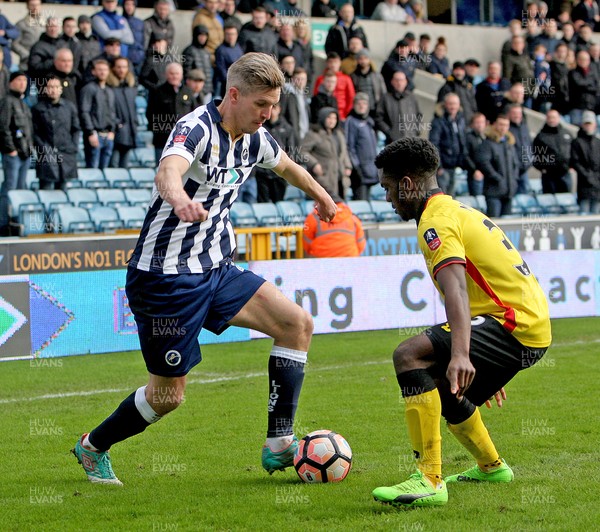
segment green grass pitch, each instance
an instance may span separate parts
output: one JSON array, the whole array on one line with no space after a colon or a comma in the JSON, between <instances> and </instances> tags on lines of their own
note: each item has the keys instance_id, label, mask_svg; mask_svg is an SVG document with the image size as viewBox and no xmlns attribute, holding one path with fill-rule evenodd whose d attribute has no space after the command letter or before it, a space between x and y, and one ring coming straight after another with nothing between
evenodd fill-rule
<instances>
[{"instance_id":1,"label":"green grass pitch","mask_svg":"<svg viewBox=\"0 0 600 532\"><path fill-rule=\"evenodd\" d=\"M95 427L129 393L146 382L145 366L138 352L0 364L0 403L2 415L0 435L0 530L88 531L207 530L293 530L364 531L595 530L600 522L598 390L600 319L554 320L554 345L539 365L519 374L508 386L505 407L481 412L500 452L515 471L516 481L507 485L450 485L448 505L434 509L399 510L374 503L370 495L372 488L402 481L414 470L400 395L391 363L391 352L408 334L399 330L317 336L313 341L295 428L298 435L326 427L345 435L354 451L353 470L342 484L303 485L292 469L270 476L260 467L260 451L266 427L268 341L260 341L203 347L204 361L191 372L184 405L142 434L112 448L113 467L125 487L91 485L69 451L81 433ZM443 426L444 475L458 472L472 465L470 458Z\"/></svg>"}]
</instances>

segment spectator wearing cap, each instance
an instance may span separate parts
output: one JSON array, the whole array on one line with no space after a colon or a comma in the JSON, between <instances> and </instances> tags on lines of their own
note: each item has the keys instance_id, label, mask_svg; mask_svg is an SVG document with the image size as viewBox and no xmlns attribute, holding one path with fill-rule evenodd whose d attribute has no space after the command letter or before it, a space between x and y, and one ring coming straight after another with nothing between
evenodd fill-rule
<instances>
[{"instance_id":1,"label":"spectator wearing cap","mask_svg":"<svg viewBox=\"0 0 600 532\"><path fill-rule=\"evenodd\" d=\"M166 70L167 66L175 61L172 55L168 53L168 42L160 35L151 35L151 45L147 52L146 56L139 78L139 82L150 91L156 90L162 84L166 81Z\"/></svg>"},{"instance_id":2,"label":"spectator wearing cap","mask_svg":"<svg viewBox=\"0 0 600 532\"><path fill-rule=\"evenodd\" d=\"M187 72L185 76L185 84L192 92L193 103L192 107L194 109L199 106L209 102L212 98L209 94L208 97L205 91L206 77L203 71L197 68L198 69L193 69Z\"/></svg>"},{"instance_id":3,"label":"spectator wearing cap","mask_svg":"<svg viewBox=\"0 0 600 532\"><path fill-rule=\"evenodd\" d=\"M242 26L239 36L238 42L244 53L253 52L261 52L276 56L277 54L277 37L271 28L267 26L267 11L265 7L261 6L257 6L252 11L252 19Z\"/></svg>"},{"instance_id":4,"label":"spectator wearing cap","mask_svg":"<svg viewBox=\"0 0 600 532\"><path fill-rule=\"evenodd\" d=\"M360 200L369 200L369 192L371 187L379 182L378 171L374 163L375 158L378 152L374 119L369 116L370 106L369 96L365 93L359 91L355 96L353 108L344 125L348 152L352 165L351 185L353 192L353 199Z\"/></svg>"},{"instance_id":5,"label":"spectator wearing cap","mask_svg":"<svg viewBox=\"0 0 600 532\"><path fill-rule=\"evenodd\" d=\"M28 82L27 75L22 71L17 71L10 74L8 95L0 101L0 151L2 155L2 165L4 172L4 180L0 189L0 235L5 236L10 235L8 212L8 191L26 188L26 177L29 167L33 144L33 127L31 110L24 100Z\"/></svg>"},{"instance_id":6,"label":"spectator wearing cap","mask_svg":"<svg viewBox=\"0 0 600 532\"><path fill-rule=\"evenodd\" d=\"M457 94L450 92L445 95L442 103L437 104L429 135L429 139L438 149L440 156L440 168L438 169L437 180L440 187L446 194L452 195L454 191L454 178L456 170L464 167L464 160L467 154L466 131L466 124L464 116L460 109L460 99Z\"/></svg>"},{"instance_id":7,"label":"spectator wearing cap","mask_svg":"<svg viewBox=\"0 0 600 532\"><path fill-rule=\"evenodd\" d=\"M371 20L377 20L389 22L406 23L410 21L405 9L398 4L398 0L384 0L379 2L371 16Z\"/></svg>"},{"instance_id":8,"label":"spectator wearing cap","mask_svg":"<svg viewBox=\"0 0 600 532\"><path fill-rule=\"evenodd\" d=\"M19 66L20 70L27 71L28 67L28 60L31 48L38 41L45 29L45 25L46 21L42 15L41 4L41 0L28 0L25 4L27 8L27 15L16 23L16 27L19 31L19 35L11 42L11 49L19 58Z\"/></svg>"},{"instance_id":9,"label":"spectator wearing cap","mask_svg":"<svg viewBox=\"0 0 600 532\"><path fill-rule=\"evenodd\" d=\"M114 60L106 84L113 89L115 101L116 127L113 152L110 167L128 168L130 164L130 158L131 150L137 146L136 139L137 115L135 100L137 93L137 83L129 61L123 57L119 57Z\"/></svg>"},{"instance_id":10,"label":"spectator wearing cap","mask_svg":"<svg viewBox=\"0 0 600 532\"><path fill-rule=\"evenodd\" d=\"M46 22L46 30L41 36L38 42L33 45L29 57L28 74L34 84L41 86L41 81L45 78L52 68L55 54L58 47L60 28L59 20L55 17L49 17Z\"/></svg>"},{"instance_id":11,"label":"spectator wearing cap","mask_svg":"<svg viewBox=\"0 0 600 532\"><path fill-rule=\"evenodd\" d=\"M464 62L466 74L465 79L469 82L475 87L485 78L479 73L480 63L476 59L470 58Z\"/></svg>"},{"instance_id":12,"label":"spectator wearing cap","mask_svg":"<svg viewBox=\"0 0 600 532\"><path fill-rule=\"evenodd\" d=\"M304 68L304 52L302 47L295 37L293 26L287 23L281 25L279 33L279 38L277 42L277 58L280 63L282 58L288 56L293 56L295 60L295 66Z\"/></svg>"},{"instance_id":13,"label":"spectator wearing cap","mask_svg":"<svg viewBox=\"0 0 600 532\"><path fill-rule=\"evenodd\" d=\"M135 12L137 7L137 0L123 0L123 16L127 22L133 34L134 42L129 48L127 56L133 67L135 74L139 75L143 63L145 58L145 39L144 35L145 29L145 25L143 20L135 16Z\"/></svg>"},{"instance_id":14,"label":"spectator wearing cap","mask_svg":"<svg viewBox=\"0 0 600 532\"><path fill-rule=\"evenodd\" d=\"M107 61L110 67L117 57L122 57L121 53L122 47L120 41L116 38L109 37L111 38L106 39L104 45L104 50L96 57L92 58L83 74L82 85L86 84L93 80L94 76L92 72L94 62L99 59Z\"/></svg>"},{"instance_id":15,"label":"spectator wearing cap","mask_svg":"<svg viewBox=\"0 0 600 532\"><path fill-rule=\"evenodd\" d=\"M154 4L154 12L150 17L144 20L144 48L147 50L150 45L151 35L159 36L165 39L169 48L172 47L175 35L175 27L173 22L170 18L171 8L171 4L169 0L156 0Z\"/></svg>"},{"instance_id":16,"label":"spectator wearing cap","mask_svg":"<svg viewBox=\"0 0 600 532\"><path fill-rule=\"evenodd\" d=\"M192 23L192 29L199 25L204 25L208 30L208 40L206 46L207 50L211 56L211 60L214 64L214 55L217 48L223 43L224 37L224 23L223 18L218 14L219 0L205 0L202 8L197 11Z\"/></svg>"},{"instance_id":17,"label":"spectator wearing cap","mask_svg":"<svg viewBox=\"0 0 600 532\"><path fill-rule=\"evenodd\" d=\"M572 124L580 127L582 114L586 110L595 111L600 97L600 80L595 69L591 68L591 58L589 52L585 50L580 50L576 56L576 68L570 71L568 75L569 85L569 101L571 108L570 115Z\"/></svg>"},{"instance_id":18,"label":"spectator wearing cap","mask_svg":"<svg viewBox=\"0 0 600 532\"><path fill-rule=\"evenodd\" d=\"M387 144L402 138L419 136L422 128L422 116L417 100L408 88L408 80L406 74L401 70L394 72L391 82L391 89L379 101L377 107L375 121L378 130L385 134Z\"/></svg>"},{"instance_id":19,"label":"spectator wearing cap","mask_svg":"<svg viewBox=\"0 0 600 532\"><path fill-rule=\"evenodd\" d=\"M311 11L311 16L317 18L333 17L337 17L338 13L338 8L333 0L314 0L312 4Z\"/></svg>"},{"instance_id":20,"label":"spectator wearing cap","mask_svg":"<svg viewBox=\"0 0 600 532\"><path fill-rule=\"evenodd\" d=\"M281 94L281 100L282 115L292 127L298 143L302 141L308 132L310 120L310 98L308 98L306 87L308 80L306 70L300 67L295 68L291 81L285 84ZM333 76L334 83L337 82L337 77Z\"/></svg>"},{"instance_id":21,"label":"spectator wearing cap","mask_svg":"<svg viewBox=\"0 0 600 532\"><path fill-rule=\"evenodd\" d=\"M133 34L125 18L116 12L117 4L117 0L102 0L102 10L92 16L92 30L99 38L101 49L103 49L105 41L109 38L115 38L119 40L121 44L121 54L126 57L128 56L128 46L134 44L134 39Z\"/></svg>"},{"instance_id":22,"label":"spectator wearing cap","mask_svg":"<svg viewBox=\"0 0 600 532\"><path fill-rule=\"evenodd\" d=\"M77 70L83 75L88 68L90 61L100 55L102 51L97 36L93 34L91 19L88 15L80 15L78 18L78 25L79 31L75 34L81 46L81 58L80 63L77 67Z\"/></svg>"},{"instance_id":23,"label":"spectator wearing cap","mask_svg":"<svg viewBox=\"0 0 600 532\"><path fill-rule=\"evenodd\" d=\"M370 107L370 116L374 118L377 105L377 103L387 91L384 79L380 73L376 71L370 58L370 53L367 49L363 49L357 53L357 66L355 71L350 75L356 92L361 92L367 94Z\"/></svg>"},{"instance_id":24,"label":"spectator wearing cap","mask_svg":"<svg viewBox=\"0 0 600 532\"><path fill-rule=\"evenodd\" d=\"M355 14L353 4L347 3L341 6L336 23L329 29L325 43L325 49L326 53L332 52L336 52L341 58L345 58L348 54L348 44L351 37L359 37L362 41L365 48L368 48L368 44L366 34L363 28L357 22L354 17Z\"/></svg>"},{"instance_id":25,"label":"spectator wearing cap","mask_svg":"<svg viewBox=\"0 0 600 532\"><path fill-rule=\"evenodd\" d=\"M570 166L577 172L577 196L581 214L600 214L600 140L596 135L597 124L595 114L591 111L585 111L582 116L582 125L578 132L577 138L571 143L571 155Z\"/></svg>"},{"instance_id":26,"label":"spectator wearing cap","mask_svg":"<svg viewBox=\"0 0 600 532\"><path fill-rule=\"evenodd\" d=\"M14 25L2 14L0 14L0 47L2 47L4 54L3 63L10 69L12 63L10 54L11 46L11 42L19 37L20 33L19 29Z\"/></svg>"},{"instance_id":27,"label":"spectator wearing cap","mask_svg":"<svg viewBox=\"0 0 600 532\"><path fill-rule=\"evenodd\" d=\"M447 46L444 37L439 37L434 49L430 62L427 68L427 71L432 74L446 78L450 75L451 71L450 64L447 55Z\"/></svg>"},{"instance_id":28,"label":"spectator wearing cap","mask_svg":"<svg viewBox=\"0 0 600 532\"><path fill-rule=\"evenodd\" d=\"M504 93L511 87L509 80L501 77L501 66L499 62L493 61L488 64L486 79L476 86L476 100L478 110L483 113L490 122L493 122L503 106Z\"/></svg>"},{"instance_id":29,"label":"spectator wearing cap","mask_svg":"<svg viewBox=\"0 0 600 532\"><path fill-rule=\"evenodd\" d=\"M191 44L186 47L183 51L182 58L182 65L184 69L184 77L187 77L188 72L193 69L199 69L203 71L205 75L205 85L204 90L208 98L212 97L213 91L213 69L212 65L211 54L207 49L207 45L209 37L209 32L206 26L201 24L193 27L193 38Z\"/></svg>"},{"instance_id":30,"label":"spectator wearing cap","mask_svg":"<svg viewBox=\"0 0 600 532\"><path fill-rule=\"evenodd\" d=\"M328 52L325 71L334 73L337 77L337 83L334 91L334 95L338 105L339 118L342 122L351 110L353 106L355 91L351 78L340 70L341 66L341 59L337 53L333 52ZM323 80L323 74L316 79L314 92L315 96L319 92L319 88Z\"/></svg>"},{"instance_id":31,"label":"spectator wearing cap","mask_svg":"<svg viewBox=\"0 0 600 532\"><path fill-rule=\"evenodd\" d=\"M305 256L316 258L345 257L357 257L363 252L366 246L366 240L361 221L337 193L329 191L332 198L337 208L334 218L329 223L322 220L316 208L305 218L303 237L303 241Z\"/></svg>"},{"instance_id":32,"label":"spectator wearing cap","mask_svg":"<svg viewBox=\"0 0 600 532\"><path fill-rule=\"evenodd\" d=\"M238 43L238 31L237 26L227 23L224 28L224 42L215 50L215 66L214 73L215 95L219 97L223 97L225 93L226 88L227 72L230 66L242 56L244 52Z\"/></svg>"},{"instance_id":33,"label":"spectator wearing cap","mask_svg":"<svg viewBox=\"0 0 600 532\"><path fill-rule=\"evenodd\" d=\"M466 78L465 65L461 62L455 62L452 69L452 73L447 79L445 84L439 90L437 99L438 103L443 101L446 94L450 93L454 93L458 95L465 121L468 125L472 116L477 110L477 105L475 97L475 91L472 85Z\"/></svg>"},{"instance_id":34,"label":"spectator wearing cap","mask_svg":"<svg viewBox=\"0 0 600 532\"><path fill-rule=\"evenodd\" d=\"M395 47L381 68L381 73L386 84L387 90L391 91L391 82L393 75L396 71L401 71L405 74L409 84L408 87L410 91L414 86L412 82L415 70L417 66L417 58L410 54L410 47L408 41L402 39L397 42Z\"/></svg>"},{"instance_id":35,"label":"spectator wearing cap","mask_svg":"<svg viewBox=\"0 0 600 532\"><path fill-rule=\"evenodd\" d=\"M356 37L350 38L349 47L349 52L347 56L342 60L341 65L341 70L344 74L351 75L355 70L357 66L357 54L365 49L360 38ZM373 65L374 69L376 67Z\"/></svg>"}]
</instances>

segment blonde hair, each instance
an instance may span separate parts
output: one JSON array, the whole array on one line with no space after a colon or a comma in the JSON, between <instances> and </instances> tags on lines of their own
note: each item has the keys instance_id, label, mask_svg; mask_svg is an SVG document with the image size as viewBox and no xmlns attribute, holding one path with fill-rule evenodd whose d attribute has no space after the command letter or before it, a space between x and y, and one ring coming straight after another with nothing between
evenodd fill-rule
<instances>
[{"instance_id":1,"label":"blonde hair","mask_svg":"<svg viewBox=\"0 0 600 532\"><path fill-rule=\"evenodd\" d=\"M278 63L273 56L263 53L251 52L245 54L232 65L228 71L227 78L226 89L227 93L231 87L235 87L244 95L275 89L282 89L285 83L285 79Z\"/></svg>"}]
</instances>

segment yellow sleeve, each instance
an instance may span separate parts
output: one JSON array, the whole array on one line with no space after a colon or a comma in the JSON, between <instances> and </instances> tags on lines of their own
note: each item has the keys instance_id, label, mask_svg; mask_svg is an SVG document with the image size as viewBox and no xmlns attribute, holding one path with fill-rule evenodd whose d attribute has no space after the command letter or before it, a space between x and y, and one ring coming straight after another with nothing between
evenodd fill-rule
<instances>
[{"instance_id":1,"label":"yellow sleeve","mask_svg":"<svg viewBox=\"0 0 600 532\"><path fill-rule=\"evenodd\" d=\"M436 216L420 222L418 229L419 233L418 238L420 248L426 261L427 267L432 278L435 279L438 272L444 267L450 264L461 264L466 265L465 250L462 240L462 233L460 225L457 221L448 217Z\"/></svg>"}]
</instances>

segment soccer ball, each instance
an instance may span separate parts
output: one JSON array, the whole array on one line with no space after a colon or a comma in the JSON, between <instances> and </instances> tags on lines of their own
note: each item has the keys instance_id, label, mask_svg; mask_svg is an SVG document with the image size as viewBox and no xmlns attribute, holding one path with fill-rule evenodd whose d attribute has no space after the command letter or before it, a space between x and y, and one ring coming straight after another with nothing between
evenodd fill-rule
<instances>
[{"instance_id":1,"label":"soccer ball","mask_svg":"<svg viewBox=\"0 0 600 532\"><path fill-rule=\"evenodd\" d=\"M352 450L344 437L330 430L318 430L308 434L300 441L294 459L294 466L300 478L306 483L317 483L338 482L344 479L351 469L352 457Z\"/></svg>"}]
</instances>

